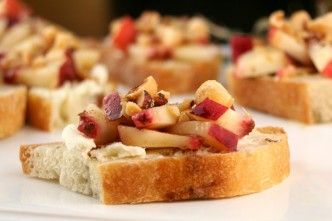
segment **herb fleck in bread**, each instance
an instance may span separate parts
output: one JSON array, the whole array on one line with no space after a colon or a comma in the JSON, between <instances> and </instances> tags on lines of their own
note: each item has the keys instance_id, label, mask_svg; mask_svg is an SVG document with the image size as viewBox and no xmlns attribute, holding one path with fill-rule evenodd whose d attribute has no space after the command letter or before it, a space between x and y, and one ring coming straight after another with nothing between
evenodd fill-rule
<instances>
[{"instance_id":1,"label":"herb fleck in bread","mask_svg":"<svg viewBox=\"0 0 332 221\"><path fill-rule=\"evenodd\" d=\"M195 153L191 151L178 151L170 155L163 155L157 151L148 154L143 158L131 158L115 160L108 162L102 163L94 159L89 159L87 164L81 154L72 152L66 148L65 143L58 143L34 145L21 145L20 156L24 173L34 177L49 179L60 179L60 183L74 191L97 197L105 204L136 203L156 201L166 201L203 198L216 198L237 196L261 191L278 183L285 179L290 173L289 152L287 137L284 131L279 128L267 127L256 129L247 136L240 140L238 147L238 151L229 153L213 153L202 150ZM71 158L71 164L64 162L66 158Z\"/></svg>"}]
</instances>

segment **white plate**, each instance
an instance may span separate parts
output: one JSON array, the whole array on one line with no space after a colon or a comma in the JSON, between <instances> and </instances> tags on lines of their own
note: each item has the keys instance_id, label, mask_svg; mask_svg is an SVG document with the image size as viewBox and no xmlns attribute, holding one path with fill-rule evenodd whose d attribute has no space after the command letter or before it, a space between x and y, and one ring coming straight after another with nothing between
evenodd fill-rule
<instances>
[{"instance_id":1,"label":"white plate","mask_svg":"<svg viewBox=\"0 0 332 221\"><path fill-rule=\"evenodd\" d=\"M54 182L30 178L22 174L19 159L19 144L25 144L58 141L60 136L60 132L46 133L26 127L14 136L0 141L0 220L89 220L93 219L102 220L188 220L192 221L199 220L332 220L332 124L308 126L295 122L288 121L253 111L251 111L257 126L273 125L283 127L288 133L291 152L291 175L282 183L259 193L227 199L209 200L199 200L163 203L152 203L136 205L102 205L97 199L72 192Z\"/></svg>"}]
</instances>

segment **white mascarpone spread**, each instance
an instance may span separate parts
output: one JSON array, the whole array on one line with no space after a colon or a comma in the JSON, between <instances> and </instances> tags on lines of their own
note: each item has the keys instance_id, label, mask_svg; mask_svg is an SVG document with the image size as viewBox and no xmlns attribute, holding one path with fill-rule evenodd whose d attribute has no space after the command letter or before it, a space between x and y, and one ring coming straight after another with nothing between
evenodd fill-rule
<instances>
[{"instance_id":1,"label":"white mascarpone spread","mask_svg":"<svg viewBox=\"0 0 332 221\"><path fill-rule=\"evenodd\" d=\"M106 162L110 160L121 158L136 157L144 157L146 154L145 149L141 147L133 146L127 146L125 145L120 142L116 142L106 146L105 148L96 149L91 151L90 154L91 157L95 157L98 161L102 162Z\"/></svg>"},{"instance_id":2,"label":"white mascarpone spread","mask_svg":"<svg viewBox=\"0 0 332 221\"><path fill-rule=\"evenodd\" d=\"M119 142L113 143L105 147L92 150L96 145L92 139L87 137L78 130L75 125L71 124L64 128L62 134L62 138L66 146L69 150L74 149L81 151L84 157L88 157L89 151L91 157L95 157L98 161L103 162L121 158L134 157L141 157L146 155L145 149L141 147L133 146L127 146Z\"/></svg>"}]
</instances>

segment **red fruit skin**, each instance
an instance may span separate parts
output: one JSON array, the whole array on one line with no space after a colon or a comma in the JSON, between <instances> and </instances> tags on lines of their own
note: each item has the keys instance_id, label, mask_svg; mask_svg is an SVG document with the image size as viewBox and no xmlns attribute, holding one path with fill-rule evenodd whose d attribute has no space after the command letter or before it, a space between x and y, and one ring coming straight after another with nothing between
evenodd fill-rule
<instances>
[{"instance_id":1,"label":"red fruit skin","mask_svg":"<svg viewBox=\"0 0 332 221\"><path fill-rule=\"evenodd\" d=\"M209 129L208 134L226 147L225 151L229 152L234 151L236 151L238 140L238 136L235 134L213 123Z\"/></svg>"},{"instance_id":2,"label":"red fruit skin","mask_svg":"<svg viewBox=\"0 0 332 221\"><path fill-rule=\"evenodd\" d=\"M255 124L254 120L250 118L250 119L243 120L241 123L241 125L242 131L241 129L238 135L240 139L241 138L247 135L254 129L255 125Z\"/></svg>"},{"instance_id":3,"label":"red fruit skin","mask_svg":"<svg viewBox=\"0 0 332 221\"><path fill-rule=\"evenodd\" d=\"M80 121L78 126L78 130L88 137L93 139L97 137L100 131L100 128L98 124L92 119L87 116L86 112L82 112L84 113L79 114L80 118Z\"/></svg>"},{"instance_id":4,"label":"red fruit skin","mask_svg":"<svg viewBox=\"0 0 332 221\"><path fill-rule=\"evenodd\" d=\"M121 98L118 92L114 92L116 93L113 93L104 97L103 101L103 105L105 114L105 118L108 120L114 120L119 119L122 115L122 109Z\"/></svg>"},{"instance_id":5,"label":"red fruit skin","mask_svg":"<svg viewBox=\"0 0 332 221\"><path fill-rule=\"evenodd\" d=\"M321 72L323 75L329 78L332 78L332 60L330 60L323 70Z\"/></svg>"},{"instance_id":6,"label":"red fruit skin","mask_svg":"<svg viewBox=\"0 0 332 221\"><path fill-rule=\"evenodd\" d=\"M28 7L19 0L4 0L4 6L5 8L4 15L9 21L9 26L14 24L19 21L22 16L31 14L32 12L31 8Z\"/></svg>"},{"instance_id":7,"label":"red fruit skin","mask_svg":"<svg viewBox=\"0 0 332 221\"><path fill-rule=\"evenodd\" d=\"M244 53L252 49L253 47L253 41L252 37L244 35L233 35L230 40L232 52L232 62L235 63L236 63L237 59Z\"/></svg>"},{"instance_id":8,"label":"red fruit skin","mask_svg":"<svg viewBox=\"0 0 332 221\"><path fill-rule=\"evenodd\" d=\"M134 123L137 128L148 128L153 122L153 114L148 110L144 110L142 111L137 113L133 115L132 114L132 119Z\"/></svg>"},{"instance_id":9,"label":"red fruit skin","mask_svg":"<svg viewBox=\"0 0 332 221\"><path fill-rule=\"evenodd\" d=\"M191 112L192 114L208 119L215 121L216 120L225 113L228 109L229 108L212 100L208 98L206 98L206 99L196 106L195 106Z\"/></svg>"},{"instance_id":10,"label":"red fruit skin","mask_svg":"<svg viewBox=\"0 0 332 221\"><path fill-rule=\"evenodd\" d=\"M201 149L199 148L202 146L203 142L204 141L200 138L195 136L191 136L191 138L189 144L188 149L195 150Z\"/></svg>"},{"instance_id":11,"label":"red fruit skin","mask_svg":"<svg viewBox=\"0 0 332 221\"><path fill-rule=\"evenodd\" d=\"M14 84L16 83L16 79L18 74L18 68L15 68L8 70L4 72L3 73L3 78L5 83L10 84Z\"/></svg>"},{"instance_id":12,"label":"red fruit skin","mask_svg":"<svg viewBox=\"0 0 332 221\"><path fill-rule=\"evenodd\" d=\"M83 80L82 79L76 69L73 58L73 53L74 49L70 48L65 51L66 60L65 61L61 66L60 69L59 82L59 86L61 86L67 81Z\"/></svg>"},{"instance_id":13,"label":"red fruit skin","mask_svg":"<svg viewBox=\"0 0 332 221\"><path fill-rule=\"evenodd\" d=\"M121 26L120 27L118 31L113 38L113 43L120 49L124 51L126 51L130 43L131 43L135 40L137 32L134 21L133 20L130 16L125 16L122 20Z\"/></svg>"}]
</instances>

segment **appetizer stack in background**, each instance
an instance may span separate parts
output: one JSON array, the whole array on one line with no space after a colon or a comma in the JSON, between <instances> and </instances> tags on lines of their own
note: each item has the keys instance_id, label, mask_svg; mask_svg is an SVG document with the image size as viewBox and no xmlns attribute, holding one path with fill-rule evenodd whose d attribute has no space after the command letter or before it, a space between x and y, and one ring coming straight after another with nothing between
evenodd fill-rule
<instances>
[{"instance_id":1,"label":"appetizer stack in background","mask_svg":"<svg viewBox=\"0 0 332 221\"><path fill-rule=\"evenodd\" d=\"M291 15L290 19L286 19L282 11L276 11L269 17L269 31L267 37L267 44L262 41L256 43L250 36L236 36L232 38L233 60L233 65L229 70L229 86L232 93L236 100L239 104L279 116L300 121L308 124L326 122L332 121L332 104L331 100L332 92L332 47L331 42L332 30L331 26L332 14L330 13L317 18L313 19L304 11L299 11Z\"/></svg>"},{"instance_id":2,"label":"appetizer stack in background","mask_svg":"<svg viewBox=\"0 0 332 221\"><path fill-rule=\"evenodd\" d=\"M145 11L136 19L126 16L112 22L110 26L110 32L109 39L106 39L103 59L104 63L108 66L111 76L115 79L132 87L137 85L150 75L153 76L163 89L167 90L173 93L185 93L194 92L200 84L209 79L218 80L219 78L221 62L221 50L219 45L213 44L210 40L209 28L207 23L202 17L185 17L163 16L154 11Z\"/></svg>"},{"instance_id":3,"label":"appetizer stack in background","mask_svg":"<svg viewBox=\"0 0 332 221\"><path fill-rule=\"evenodd\" d=\"M6 121L1 122L3 136L9 135L20 128L24 124L26 111L29 124L40 129L50 131L56 128L60 128L76 119L76 115L90 102L100 103L100 98L114 88L114 82L118 81L130 86L135 86L149 75L153 75L164 89L177 93L191 93L206 80L219 78L221 62L221 56L220 47L211 43L209 39L209 31L206 21L199 17L185 18L162 16L158 12L146 11L136 21L128 16L119 19L111 23L111 31L105 42L97 41L84 41L65 29L36 16L32 16L32 10L18 0L5 0L0 2L0 59L1 85L14 88L11 93L15 98L19 94L21 98L11 105L3 105L1 110L4 114L9 113L18 102L20 107L16 113L20 120L15 122L16 126L6 132ZM7 92L3 97L11 100ZM22 87L28 87L26 93ZM6 117L7 121L13 117Z\"/></svg>"},{"instance_id":4,"label":"appetizer stack in background","mask_svg":"<svg viewBox=\"0 0 332 221\"><path fill-rule=\"evenodd\" d=\"M31 15L31 10L22 3L16 0L5 0L0 2L0 48L1 59L0 63L2 95L3 99L7 98L7 102L1 104L1 112L6 116L0 126L3 136L10 135L22 126L25 121L25 113L27 108L27 119L32 126L49 131L55 128L60 128L76 119L76 115L82 111L89 102L100 103L100 99L107 93L114 89L114 84L109 81L106 68L98 64L100 59L100 51L88 46L85 42L63 28L37 17ZM27 87L28 95L24 95L22 87ZM9 91L5 88L14 88ZM23 85L21 86L8 86L10 85ZM12 116L15 112L16 117Z\"/></svg>"}]
</instances>

